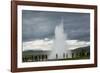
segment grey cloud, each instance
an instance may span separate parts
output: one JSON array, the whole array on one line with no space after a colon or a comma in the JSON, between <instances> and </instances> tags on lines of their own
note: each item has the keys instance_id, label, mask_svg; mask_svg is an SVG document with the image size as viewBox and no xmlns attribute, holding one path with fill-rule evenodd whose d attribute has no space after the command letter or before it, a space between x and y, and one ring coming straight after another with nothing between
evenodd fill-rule
<instances>
[{"instance_id":1,"label":"grey cloud","mask_svg":"<svg viewBox=\"0 0 100 73\"><path fill-rule=\"evenodd\" d=\"M89 13L71 13L65 12L67 13L63 12L51 12L41 11L37 11L23 10L22 13L22 26L23 24L22 32L23 36L22 37L23 41L26 41L38 39L48 38L51 39L54 37L54 32L56 25L60 24L61 20L62 15L63 16L64 24L64 29L67 36L68 34L68 38L71 39L84 40L89 41L90 33L90 17Z\"/></svg>"}]
</instances>

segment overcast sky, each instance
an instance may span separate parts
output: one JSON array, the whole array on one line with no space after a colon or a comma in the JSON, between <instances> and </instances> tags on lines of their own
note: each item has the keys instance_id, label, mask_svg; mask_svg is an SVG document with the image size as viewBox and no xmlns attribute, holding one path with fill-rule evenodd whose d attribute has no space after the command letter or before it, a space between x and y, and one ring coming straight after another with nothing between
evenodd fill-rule
<instances>
[{"instance_id":1,"label":"overcast sky","mask_svg":"<svg viewBox=\"0 0 100 73\"><path fill-rule=\"evenodd\" d=\"M88 13L76 13L60 12L54 12L40 11L24 10L22 12L22 36L23 42L26 41L38 40L41 39L39 40L46 38L50 39L51 41L54 37L54 32L56 25L60 24L61 20L61 17L63 17L64 23L63 22L64 26L64 31L68 38L68 40L73 40L88 41L90 40L90 14Z\"/></svg>"}]
</instances>

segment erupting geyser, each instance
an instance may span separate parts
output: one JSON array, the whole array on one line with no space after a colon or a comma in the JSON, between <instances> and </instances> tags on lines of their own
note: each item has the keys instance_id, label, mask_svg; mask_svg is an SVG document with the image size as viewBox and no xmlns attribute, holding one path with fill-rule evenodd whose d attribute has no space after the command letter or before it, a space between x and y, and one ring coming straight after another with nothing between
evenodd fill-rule
<instances>
[{"instance_id":1,"label":"erupting geyser","mask_svg":"<svg viewBox=\"0 0 100 73\"><path fill-rule=\"evenodd\" d=\"M54 44L51 52L49 56L49 59L61 59L70 58L71 57L71 53L68 49L66 42L67 38L66 40L66 36L64 32L63 21L63 19L61 19L61 23L60 24L56 26L55 31L55 35Z\"/></svg>"}]
</instances>

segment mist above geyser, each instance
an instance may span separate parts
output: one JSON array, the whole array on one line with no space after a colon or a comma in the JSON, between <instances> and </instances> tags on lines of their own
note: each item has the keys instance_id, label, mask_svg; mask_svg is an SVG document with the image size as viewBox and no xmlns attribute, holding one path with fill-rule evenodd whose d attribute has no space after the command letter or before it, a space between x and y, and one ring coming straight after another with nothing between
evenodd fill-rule
<instances>
[{"instance_id":1,"label":"mist above geyser","mask_svg":"<svg viewBox=\"0 0 100 73\"><path fill-rule=\"evenodd\" d=\"M61 19L61 23L59 24L55 27L55 32L54 30L55 36L54 41L51 53L49 55L49 59L59 59L70 58L71 56L71 52L66 45L67 45L69 44L66 44L67 38L66 36L68 35L64 33L64 24L63 26L64 22L62 17Z\"/></svg>"}]
</instances>

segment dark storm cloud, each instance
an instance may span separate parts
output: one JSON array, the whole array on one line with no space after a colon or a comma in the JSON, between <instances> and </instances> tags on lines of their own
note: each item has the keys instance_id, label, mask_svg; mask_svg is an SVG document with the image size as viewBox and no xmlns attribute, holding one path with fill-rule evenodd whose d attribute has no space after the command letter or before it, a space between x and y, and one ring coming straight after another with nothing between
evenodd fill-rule
<instances>
[{"instance_id":1,"label":"dark storm cloud","mask_svg":"<svg viewBox=\"0 0 100 73\"><path fill-rule=\"evenodd\" d=\"M49 12L39 11L35 11L23 10L22 13L22 21L23 29L22 27L23 38L22 36L24 42L25 41L38 39L42 39L47 38L52 39L54 36L54 30L56 26L57 25L61 23L61 17L63 17L64 23L64 28L65 32L68 37L68 39L72 39L81 40L89 41L90 33L90 17L89 13L71 13L65 12L67 13L61 12Z\"/></svg>"}]
</instances>

